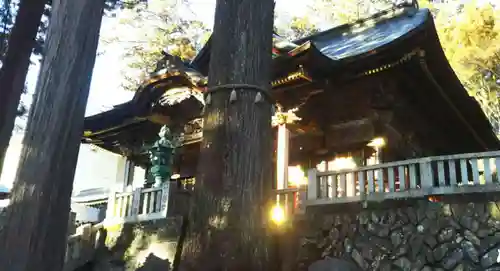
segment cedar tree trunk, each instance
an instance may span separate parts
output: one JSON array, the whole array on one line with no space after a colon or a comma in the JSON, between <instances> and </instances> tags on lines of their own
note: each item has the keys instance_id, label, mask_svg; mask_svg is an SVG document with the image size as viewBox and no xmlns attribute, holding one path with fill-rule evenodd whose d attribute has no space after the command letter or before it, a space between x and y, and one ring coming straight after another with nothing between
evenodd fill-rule
<instances>
[{"instance_id":1,"label":"cedar tree trunk","mask_svg":"<svg viewBox=\"0 0 500 271\"><path fill-rule=\"evenodd\" d=\"M84 116L95 59L104 5L104 0L53 0L53 11L48 33L46 52L42 65L24 140L20 163L13 189L11 203L7 212L7 224L4 230L0 244L0 265L2 270L23 271L58 271L62 269L64 259L73 180L82 133Z\"/></svg>"},{"instance_id":2,"label":"cedar tree trunk","mask_svg":"<svg viewBox=\"0 0 500 271\"><path fill-rule=\"evenodd\" d=\"M30 63L30 58L35 42L36 37L45 5L48 0L22 0L20 3L14 26L11 32L8 42L8 50L2 66L0 69L0 176L2 170L4 158L14 126L18 105L22 94L27 73Z\"/></svg>"},{"instance_id":3,"label":"cedar tree trunk","mask_svg":"<svg viewBox=\"0 0 500 271\"><path fill-rule=\"evenodd\" d=\"M269 241L263 220L269 210L265 206L268 201L272 178L271 174L272 162L272 138L271 118L272 104L266 97L261 103L254 103L257 92L243 89L236 89L237 96L235 102L230 102L231 90L213 92L210 97L211 103L205 106L203 139L191 213L190 235L184 251L184 263L189 270L217 271L221 270L240 271L250 270L255 271L268 270L268 247ZM210 87L226 84L253 84L270 90L271 62L274 4L274 0L218 0L216 6L214 30L212 37L209 82Z\"/></svg>"}]
</instances>

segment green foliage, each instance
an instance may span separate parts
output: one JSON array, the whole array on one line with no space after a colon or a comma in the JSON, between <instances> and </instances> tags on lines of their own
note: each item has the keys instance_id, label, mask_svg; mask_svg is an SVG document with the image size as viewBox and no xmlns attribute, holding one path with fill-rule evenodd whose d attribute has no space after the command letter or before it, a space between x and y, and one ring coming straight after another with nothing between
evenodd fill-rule
<instances>
[{"instance_id":1,"label":"green foliage","mask_svg":"<svg viewBox=\"0 0 500 271\"><path fill-rule=\"evenodd\" d=\"M324 20L328 22L332 25L339 25L353 22L359 19L365 18L377 12L393 6L393 0L345 0L341 1L335 0L314 0L313 13L319 15Z\"/></svg>"},{"instance_id":2,"label":"green foliage","mask_svg":"<svg viewBox=\"0 0 500 271\"><path fill-rule=\"evenodd\" d=\"M436 26L442 46L453 69L471 96L477 100L498 133L500 128L500 104L499 100L500 82L500 7L487 4L480 5L478 1L472 0L465 4L458 0L435 1L429 0L420 0L419 4L421 8L428 8L432 12L435 19ZM315 0L313 7L313 14L318 15L332 26L352 22L360 18L367 17L376 12L391 7L393 0L348 0L344 1L328 0Z\"/></svg>"},{"instance_id":3,"label":"green foliage","mask_svg":"<svg viewBox=\"0 0 500 271\"><path fill-rule=\"evenodd\" d=\"M184 18L178 13L183 4L176 1L150 0L147 4L141 4L130 10L121 12L118 16L119 22L116 28L115 36L103 37L107 43L112 43L119 44L125 48L125 52L123 58L127 66L123 71L125 79L123 86L125 89L135 91L138 85L155 69L157 61L161 59L163 50L171 54L179 56L185 61L192 60L209 36L209 29L199 21Z\"/></svg>"},{"instance_id":4,"label":"green foliage","mask_svg":"<svg viewBox=\"0 0 500 271\"><path fill-rule=\"evenodd\" d=\"M321 26L329 28L340 25L353 22L359 19L368 17L377 12L391 7L393 0L347 0L343 1L331 0L314 0L306 17L296 17L286 20L284 14L276 14L278 24L274 29L281 35L291 40L300 39L320 31Z\"/></svg>"},{"instance_id":5,"label":"green foliage","mask_svg":"<svg viewBox=\"0 0 500 271\"><path fill-rule=\"evenodd\" d=\"M420 7L429 8L434 16L441 43L453 69L470 94L477 100L496 129L500 126L500 109L498 95L500 80L500 10L490 5L479 6L474 0L464 5L456 0L443 1L435 4L428 0L419 1ZM128 65L124 72L126 89L135 90L138 84L154 70L156 63L161 57L163 49L186 60L191 60L209 36L209 29L199 21L185 19L177 15L178 2L154 0L147 5L136 5L134 9L122 12L119 18L121 31L117 31L117 37L107 37L108 42L121 42L127 48L124 58ZM275 14L283 22L274 29L281 35L291 40L302 38L320 30L319 24L327 22L329 27L343 24L367 17L378 11L389 8L393 5L393 0L348 0L344 1L328 0L315 0L310 15L302 18L296 17L286 20L282 14ZM129 41L119 34L136 28L136 33Z\"/></svg>"},{"instance_id":6,"label":"green foliage","mask_svg":"<svg viewBox=\"0 0 500 271\"><path fill-rule=\"evenodd\" d=\"M162 49L173 55L177 55L186 61L192 60L208 39L211 33L209 28L199 21L179 16L179 9L188 7L178 1L170 1L152 0L146 5L138 5L134 8L118 14L119 23L116 28L115 36L103 37L108 44L118 44L126 48L123 56L126 66L122 71L124 78L123 87L128 90L135 91L140 83L155 69L157 61L162 58ZM292 17L276 27L275 31L291 40L302 38L318 31L318 27L307 18ZM128 32L128 36L121 35Z\"/></svg>"},{"instance_id":7,"label":"green foliage","mask_svg":"<svg viewBox=\"0 0 500 271\"><path fill-rule=\"evenodd\" d=\"M13 26L15 15L19 2L15 1L7 0L3 0L0 4L0 67L2 66L2 62L7 53L8 47L8 41L10 34L10 32ZM18 106L17 117L25 117L28 110L26 105L21 102ZM41 43L37 38L37 42L35 48L41 48ZM16 125L15 129L17 130L21 128ZM45 31L42 25L41 27L41 31ZM39 51L35 50L34 51L35 54L39 53ZM23 93L26 94L26 88Z\"/></svg>"},{"instance_id":8,"label":"green foliage","mask_svg":"<svg viewBox=\"0 0 500 271\"><path fill-rule=\"evenodd\" d=\"M2 0L0 3L0 64L6 53L8 48L8 41L10 34L10 32L14 24L14 20L19 6L20 0ZM38 33L35 38L36 42L33 49L33 54L40 57L43 53L43 47L45 39L45 35L48 27L51 11L52 0L48 0L40 24ZM131 8L147 0L106 0L106 12L112 12L121 9Z\"/></svg>"},{"instance_id":9,"label":"green foliage","mask_svg":"<svg viewBox=\"0 0 500 271\"><path fill-rule=\"evenodd\" d=\"M290 40L295 40L306 37L315 33L319 32L319 28L307 17L303 17L301 18L297 17L293 17L289 23L286 27L282 29L278 28L278 32L282 35L286 37Z\"/></svg>"},{"instance_id":10,"label":"green foliage","mask_svg":"<svg viewBox=\"0 0 500 271\"><path fill-rule=\"evenodd\" d=\"M207 40L211 31L199 21L184 18L179 15L179 9L185 7L180 1L172 1L150 0L147 5L136 4L134 8L122 12L117 15L120 22L117 26L114 36L103 37L108 44L118 43L126 49L123 56L126 66L122 71L124 78L123 87L128 90L135 91L137 87L155 68L157 62L162 56L162 49L171 54L179 56L186 61L192 59ZM351 0L347 2L341 2L330 0L316 0L315 11L329 19L333 18L332 14L343 14L340 19L340 24L368 16L370 12L387 7L391 0L379 0L369 5L359 0ZM319 31L319 26L308 17L293 17L283 21L275 27L275 31L290 40L300 39ZM286 17L281 14L277 14L278 20ZM356 11L351 10L356 6Z\"/></svg>"},{"instance_id":11,"label":"green foliage","mask_svg":"<svg viewBox=\"0 0 500 271\"><path fill-rule=\"evenodd\" d=\"M12 30L19 6L21 0L2 0L0 3L0 67L2 67L2 62L6 55L9 48L8 43L11 30ZM50 19L52 1L48 0L40 22L38 32L35 38L34 36L35 42L33 46L32 55L40 57L43 56L44 42ZM106 0L106 12L112 12L118 9L132 8L139 3L146 0ZM28 110L28 106L21 101L15 116L22 118L27 116ZM21 130L24 128L16 124L14 130ZM26 85L22 94L26 94L27 90Z\"/></svg>"},{"instance_id":12,"label":"green foliage","mask_svg":"<svg viewBox=\"0 0 500 271\"><path fill-rule=\"evenodd\" d=\"M440 40L449 61L455 72L470 94L477 100L498 133L500 118L499 96L500 86L500 9L496 8L491 5L480 5L475 1L470 1L458 9L442 8L436 17L436 23Z\"/></svg>"},{"instance_id":13,"label":"green foliage","mask_svg":"<svg viewBox=\"0 0 500 271\"><path fill-rule=\"evenodd\" d=\"M10 0L3 0L0 4L0 66L3 59L7 51L9 34L13 24L13 5Z\"/></svg>"}]
</instances>

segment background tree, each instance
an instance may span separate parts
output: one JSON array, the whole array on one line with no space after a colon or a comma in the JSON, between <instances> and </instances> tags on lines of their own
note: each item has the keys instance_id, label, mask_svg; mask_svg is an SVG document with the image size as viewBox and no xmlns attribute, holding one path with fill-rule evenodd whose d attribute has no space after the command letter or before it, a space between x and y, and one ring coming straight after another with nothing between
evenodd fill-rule
<instances>
[{"instance_id":1,"label":"background tree","mask_svg":"<svg viewBox=\"0 0 500 271\"><path fill-rule=\"evenodd\" d=\"M313 34L319 32L319 28L315 23L311 21L309 17L293 17L289 20L287 20L282 24L276 25L276 32L280 35L286 38L291 41L303 38ZM277 17L279 18L279 13Z\"/></svg>"},{"instance_id":2,"label":"background tree","mask_svg":"<svg viewBox=\"0 0 500 271\"><path fill-rule=\"evenodd\" d=\"M185 251L186 263L191 265L186 270L205 270L209 271L224 270L275 270L269 267L266 232L263 220L268 212L265 205L269 199L272 160L271 103L264 94L260 94L262 99L257 99L257 91L236 87L213 92L207 99L204 117L203 138L199 164L199 173L196 179L191 217L190 234ZM209 87L213 88L227 84L251 84L270 90L270 78L274 0L223 0L216 3L214 31L211 41L211 57L209 69Z\"/></svg>"},{"instance_id":3,"label":"background tree","mask_svg":"<svg viewBox=\"0 0 500 271\"><path fill-rule=\"evenodd\" d=\"M3 2L0 2L0 68L2 65L3 61L8 49L8 41L15 17L19 8L19 1L4 0ZM32 54L37 57L41 56L44 39L43 40L47 27L50 10L50 6L46 6L39 27L34 48ZM21 100L18 105L17 110L17 116L20 120L15 122L14 131L22 131L24 127L21 120L24 120L27 115L28 109L27 105L22 102L22 95ZM27 87L25 86L22 93L24 97L27 93ZM1 170L1 163L0 168Z\"/></svg>"},{"instance_id":4,"label":"background tree","mask_svg":"<svg viewBox=\"0 0 500 271\"><path fill-rule=\"evenodd\" d=\"M9 35L13 22L13 14L12 16L13 5L10 0L8 0L0 2L0 64L2 63L6 53L8 43L7 43Z\"/></svg>"},{"instance_id":5,"label":"background tree","mask_svg":"<svg viewBox=\"0 0 500 271\"><path fill-rule=\"evenodd\" d=\"M494 127L496 133L500 133L500 106L499 102L500 80L500 7L489 4L480 4L475 1L469 1L465 5L453 3L435 4L437 11L436 24L440 40L449 61L455 72L468 91L478 102Z\"/></svg>"},{"instance_id":6,"label":"background tree","mask_svg":"<svg viewBox=\"0 0 500 271\"><path fill-rule=\"evenodd\" d=\"M496 133L500 133L500 104L499 99L500 71L500 6L494 1L469 1L465 3L458 0L447 0L443 1L419 1L420 7L429 8L433 15L441 44L452 67L466 89L478 102L493 126ZM391 7L395 1L391 0L349 0L345 1L323 0L316 0L311 7L312 14L324 21L323 25L332 26L351 22L363 17L367 17L376 12Z\"/></svg>"},{"instance_id":7,"label":"background tree","mask_svg":"<svg viewBox=\"0 0 500 271\"><path fill-rule=\"evenodd\" d=\"M123 59L126 64L122 72L124 79L122 86L127 90L135 91L140 83L155 69L156 63L162 56L162 50L166 50L171 54L179 56L186 61L192 60L207 41L212 30L201 22L184 15L192 15L189 11L190 5L189 1L174 1L150 0L147 5L136 5L135 8L120 12L117 16L118 23L114 28L113 34L103 37L104 42L108 44L121 44L123 51ZM275 22L275 31L290 40L302 38L320 30L308 17L290 17L285 14L277 14Z\"/></svg>"},{"instance_id":8,"label":"background tree","mask_svg":"<svg viewBox=\"0 0 500 271\"><path fill-rule=\"evenodd\" d=\"M0 69L0 170L2 167L4 158L10 139L11 134L14 127L14 122L18 112L17 108L22 94L25 89L25 82L27 73L30 63L30 57L35 44L36 37L45 7L46 0L22 0L17 11L16 22L12 29L4 30L9 36L7 47L7 52L2 61L2 66ZM4 1L4 9L10 8L10 1Z\"/></svg>"},{"instance_id":9,"label":"background tree","mask_svg":"<svg viewBox=\"0 0 500 271\"><path fill-rule=\"evenodd\" d=\"M330 26L339 25L352 22L369 16L377 12L392 7L397 0L346 0L342 1L332 0L314 0L312 6L311 6L313 14L317 14L318 18L323 21L328 22Z\"/></svg>"},{"instance_id":10,"label":"background tree","mask_svg":"<svg viewBox=\"0 0 500 271\"><path fill-rule=\"evenodd\" d=\"M34 55L40 57L43 55L43 48L45 36L49 22L52 0L2 0L0 4L0 60L1 64L0 73L0 175L3 163L5 153L9 144L11 134L14 128L20 129L20 126L14 126L16 117L26 116L27 111L27 106L20 102L22 94L27 92L25 82L27 73L31 63L30 57ZM118 9L128 9L147 0L106 0L105 5L105 10L110 11ZM12 22L15 17L15 24Z\"/></svg>"},{"instance_id":11,"label":"background tree","mask_svg":"<svg viewBox=\"0 0 500 271\"><path fill-rule=\"evenodd\" d=\"M8 40L11 28L13 24L14 14L17 5L9 0L4 0L6 1L0 2L0 67L2 66L3 60L7 52L8 46ZM17 115L19 117L25 115L27 110L26 106L21 102L18 106ZM26 88L24 92L26 94ZM19 127L16 126L16 128L21 128Z\"/></svg>"},{"instance_id":12,"label":"background tree","mask_svg":"<svg viewBox=\"0 0 500 271\"><path fill-rule=\"evenodd\" d=\"M11 204L7 211L7 224L1 233L0 252L0 265L5 270L28 271L56 271L62 269L65 251L72 185L83 127L83 121L89 90L92 71L95 61L99 33L104 5L104 1L88 0L53 0L54 11L49 28L47 46L35 93L36 97L30 114L19 167L11 196Z\"/></svg>"},{"instance_id":13,"label":"background tree","mask_svg":"<svg viewBox=\"0 0 500 271\"><path fill-rule=\"evenodd\" d=\"M135 91L140 83L154 70L157 62L162 56L162 51L165 50L171 54L176 55L187 61L192 60L208 39L210 31L202 22L184 17L179 13L182 9L186 10L188 7L188 3L177 1L151 0L146 4L140 4L131 9L121 12L117 18L119 22L114 31L118 35L105 37L103 38L106 43L120 44L123 48L123 57L126 67L122 72L124 76L123 88L127 90Z\"/></svg>"}]
</instances>

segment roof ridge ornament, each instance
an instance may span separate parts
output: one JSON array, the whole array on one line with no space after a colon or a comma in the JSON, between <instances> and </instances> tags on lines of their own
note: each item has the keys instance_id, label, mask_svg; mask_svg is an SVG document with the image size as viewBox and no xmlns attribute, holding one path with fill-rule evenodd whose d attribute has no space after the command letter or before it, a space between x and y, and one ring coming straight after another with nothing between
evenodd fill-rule
<instances>
[{"instance_id":1,"label":"roof ridge ornament","mask_svg":"<svg viewBox=\"0 0 500 271\"><path fill-rule=\"evenodd\" d=\"M405 0L401 1L394 1L394 7L398 8L399 7L412 7L418 9L419 9L419 7L418 0Z\"/></svg>"}]
</instances>

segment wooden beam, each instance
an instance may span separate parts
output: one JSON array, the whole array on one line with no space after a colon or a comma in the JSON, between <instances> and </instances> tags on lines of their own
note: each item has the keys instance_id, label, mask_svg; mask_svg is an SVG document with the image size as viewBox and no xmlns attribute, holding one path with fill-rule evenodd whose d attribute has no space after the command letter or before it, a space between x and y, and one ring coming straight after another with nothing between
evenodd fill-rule
<instances>
[{"instance_id":1,"label":"wooden beam","mask_svg":"<svg viewBox=\"0 0 500 271\"><path fill-rule=\"evenodd\" d=\"M153 114L147 117L147 119L154 123L156 123L162 125L168 125L170 122L170 117L165 115L154 113Z\"/></svg>"}]
</instances>

